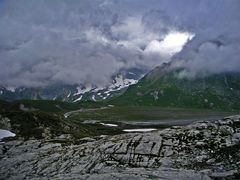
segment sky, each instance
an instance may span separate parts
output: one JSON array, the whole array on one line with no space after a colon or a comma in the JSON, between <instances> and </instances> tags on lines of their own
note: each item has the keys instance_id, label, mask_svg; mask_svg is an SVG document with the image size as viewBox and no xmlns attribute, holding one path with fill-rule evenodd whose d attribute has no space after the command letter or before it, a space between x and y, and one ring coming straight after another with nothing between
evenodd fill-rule
<instances>
[{"instance_id":1,"label":"sky","mask_svg":"<svg viewBox=\"0 0 240 180\"><path fill-rule=\"evenodd\" d=\"M21 1L17 0L0 0L0 84L17 87L21 86L38 87L59 83L70 84L90 84L101 86L111 83L111 77L120 71L135 68L142 69L146 72L163 63L173 61L173 65L185 67L187 75L195 76L202 73L206 74L226 72L240 72L240 0L200 0L196 1L190 0L122 0L73 0L69 1L59 0L40 0L36 1L28 0Z\"/></svg>"}]
</instances>

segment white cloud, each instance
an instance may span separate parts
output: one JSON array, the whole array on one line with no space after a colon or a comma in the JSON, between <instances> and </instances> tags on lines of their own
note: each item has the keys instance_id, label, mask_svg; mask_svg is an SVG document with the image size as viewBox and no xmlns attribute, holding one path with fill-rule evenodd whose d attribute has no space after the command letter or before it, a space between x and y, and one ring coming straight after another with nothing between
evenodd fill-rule
<instances>
[{"instance_id":1,"label":"white cloud","mask_svg":"<svg viewBox=\"0 0 240 180\"><path fill-rule=\"evenodd\" d=\"M62 0L41 0L37 1L27 0L23 3L17 0L2 0L0 4L0 28L0 43L0 68L0 84L7 84L11 86L42 86L58 82L70 84L78 83L97 84L107 84L113 75L122 69L133 68L143 68L148 70L169 60L172 55L177 59L184 59L189 68L196 67L208 68L210 72L215 72L213 67L224 70L223 66L230 70L240 69L238 61L239 53L240 21L239 0L205 0L194 2L190 0L173 1L165 0L120 0L90 0L74 0L70 3ZM224 47L214 47L204 44L210 40L220 39L224 43ZM196 35L190 42L192 34ZM205 47L200 47L202 43Z\"/></svg>"},{"instance_id":2,"label":"white cloud","mask_svg":"<svg viewBox=\"0 0 240 180\"><path fill-rule=\"evenodd\" d=\"M175 54L181 51L184 45L190 40L194 37L194 35L190 33L186 32L169 32L164 38L162 41L154 40L149 43L145 50L148 53L157 53L161 55L162 56L171 57Z\"/></svg>"},{"instance_id":3,"label":"white cloud","mask_svg":"<svg viewBox=\"0 0 240 180\"><path fill-rule=\"evenodd\" d=\"M219 41L214 40L216 41L207 41L199 45L200 46L196 49L191 49L184 53L181 60L177 59L176 58L178 66L186 68L186 71L184 72L184 76L187 76L194 77L198 75L208 75L213 73L232 72L239 72L240 70L240 59L239 61L240 53L240 43L223 44Z\"/></svg>"}]
</instances>

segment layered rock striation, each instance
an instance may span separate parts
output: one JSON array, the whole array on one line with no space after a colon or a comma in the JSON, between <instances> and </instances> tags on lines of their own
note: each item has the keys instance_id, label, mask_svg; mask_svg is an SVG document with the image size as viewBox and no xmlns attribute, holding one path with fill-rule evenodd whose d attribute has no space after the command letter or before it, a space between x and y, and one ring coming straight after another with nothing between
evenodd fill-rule
<instances>
[{"instance_id":1,"label":"layered rock striation","mask_svg":"<svg viewBox=\"0 0 240 180\"><path fill-rule=\"evenodd\" d=\"M212 122L207 121L195 123L184 127L173 127L158 131L147 133L129 133L111 136L105 136L90 138L79 139L70 145L57 140L30 140L26 141L16 140L0 143L0 170L1 178L6 179L71 179L217 179L221 178L228 179L240 179L240 116L233 116Z\"/></svg>"}]
</instances>

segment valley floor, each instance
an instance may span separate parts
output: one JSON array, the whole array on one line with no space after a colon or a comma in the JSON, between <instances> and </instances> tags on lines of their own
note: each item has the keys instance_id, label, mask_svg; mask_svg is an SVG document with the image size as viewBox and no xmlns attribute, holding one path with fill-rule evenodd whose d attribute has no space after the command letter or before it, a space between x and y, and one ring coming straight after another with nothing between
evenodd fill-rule
<instances>
[{"instance_id":1,"label":"valley floor","mask_svg":"<svg viewBox=\"0 0 240 180\"><path fill-rule=\"evenodd\" d=\"M133 120L167 120L196 119L200 119L213 118L211 117L217 118L230 115L240 113L238 112L227 112L214 110L204 109L198 109L170 108L164 108L156 106L113 106L109 105L101 108L87 109L82 109L78 111L73 111L72 115L73 115L75 119L84 120L120 120L132 121Z\"/></svg>"},{"instance_id":2,"label":"valley floor","mask_svg":"<svg viewBox=\"0 0 240 180\"><path fill-rule=\"evenodd\" d=\"M138 128L140 132L163 129L168 127L177 126L185 126L195 122L201 121L205 120L212 121L228 116L232 115L234 113L238 114L238 112L229 112L217 111L202 109L194 109L172 108L151 107L147 106L116 107L110 106L105 106L100 108L82 109L77 110L68 112L64 114L65 118L69 121L73 122L80 125L88 125L93 127L101 134L120 134L124 132L138 132ZM104 132L100 128L104 126Z\"/></svg>"}]
</instances>

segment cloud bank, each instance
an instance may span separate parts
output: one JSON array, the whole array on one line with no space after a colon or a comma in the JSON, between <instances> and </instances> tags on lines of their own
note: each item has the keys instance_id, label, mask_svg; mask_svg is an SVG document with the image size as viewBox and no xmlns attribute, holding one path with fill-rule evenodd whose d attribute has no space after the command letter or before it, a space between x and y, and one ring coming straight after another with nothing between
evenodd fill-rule
<instances>
[{"instance_id":1,"label":"cloud bank","mask_svg":"<svg viewBox=\"0 0 240 180\"><path fill-rule=\"evenodd\" d=\"M70 2L58 0L43 0L35 1L27 0L23 2L16 0L2 0L0 4L0 84L6 84L12 86L44 86L56 83L106 85L111 81L111 77L122 69L139 68L147 71L164 62L170 61L172 57L179 60L180 64L189 68L196 72L204 70L208 72L239 71L240 67L239 58L239 35L240 4L238 0L205 0L197 1L185 0L181 1L155 0L120 0L74 0Z\"/></svg>"}]
</instances>

